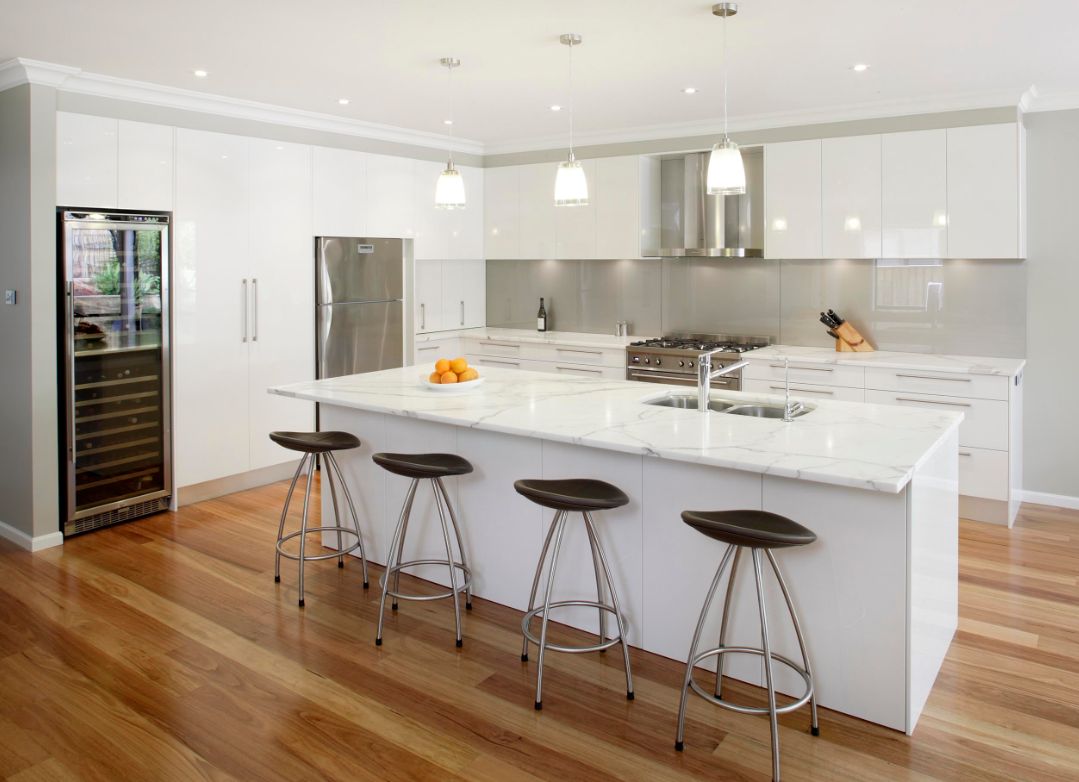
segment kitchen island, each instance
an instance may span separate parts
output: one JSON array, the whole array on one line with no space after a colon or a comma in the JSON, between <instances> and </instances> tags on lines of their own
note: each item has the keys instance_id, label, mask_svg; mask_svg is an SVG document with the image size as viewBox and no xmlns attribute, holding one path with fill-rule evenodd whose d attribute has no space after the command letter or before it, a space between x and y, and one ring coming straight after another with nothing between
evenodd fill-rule
<instances>
[{"instance_id":1,"label":"kitchen island","mask_svg":"<svg viewBox=\"0 0 1079 782\"><path fill-rule=\"evenodd\" d=\"M614 482L632 499L628 506L597 516L599 532L610 558L633 646L685 661L696 617L724 548L681 523L681 510L762 509L791 517L818 533L818 543L778 554L805 629L820 705L907 732L913 731L956 627L958 510L957 477L959 412L813 400L810 411L792 422L655 406L645 402L688 389L486 367L483 384L452 394L424 388L421 368L409 367L274 388L270 392L321 403L322 428L355 432L363 446L339 457L355 499L372 561L383 563L408 482L375 466L369 457L376 451L455 452L470 460L476 471L446 484L460 515L477 596L524 610L550 514L516 494L512 481L526 477L592 477ZM592 594L595 588L586 538L579 526L569 525L554 599ZM416 498L405 556L409 559L438 556L441 538L429 492ZM730 643L758 643L758 620L750 570L741 567L732 602ZM770 583L773 650L797 657L796 640L784 617L781 592ZM727 675L762 685L760 659L737 655L727 662ZM555 618L594 632L595 611L568 608ZM777 668L777 690L799 693L800 679ZM755 394L724 392L721 396L742 401L777 400ZM420 569L416 574L446 584L445 571ZM718 637L718 611L704 637Z\"/></svg>"}]
</instances>

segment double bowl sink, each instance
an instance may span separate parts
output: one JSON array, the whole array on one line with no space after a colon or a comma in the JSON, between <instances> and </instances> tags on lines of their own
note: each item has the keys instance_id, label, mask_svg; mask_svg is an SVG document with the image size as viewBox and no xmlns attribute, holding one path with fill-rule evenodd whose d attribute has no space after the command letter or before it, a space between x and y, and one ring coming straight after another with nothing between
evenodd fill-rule
<instances>
[{"instance_id":1,"label":"double bowl sink","mask_svg":"<svg viewBox=\"0 0 1079 782\"><path fill-rule=\"evenodd\" d=\"M780 404L754 403L745 403L740 401L715 398L709 398L707 405L708 410L727 414L770 419L784 419L784 406ZM654 399L646 400L645 404L679 409L698 410L698 399L696 395L685 395L671 394L666 396ZM802 406L793 412L792 417L797 418L811 411L810 407Z\"/></svg>"}]
</instances>

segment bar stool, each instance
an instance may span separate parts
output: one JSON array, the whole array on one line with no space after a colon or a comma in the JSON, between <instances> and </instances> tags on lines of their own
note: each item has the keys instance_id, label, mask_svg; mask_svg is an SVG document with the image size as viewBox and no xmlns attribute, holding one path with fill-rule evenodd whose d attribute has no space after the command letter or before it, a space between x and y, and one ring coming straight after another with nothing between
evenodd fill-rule
<instances>
[{"instance_id":1,"label":"bar stool","mask_svg":"<svg viewBox=\"0 0 1079 782\"><path fill-rule=\"evenodd\" d=\"M553 509L555 513L536 568L527 611L522 619L523 642L521 660L528 662L529 642L539 647L537 676L534 709L542 709L543 664L546 650L574 653L603 651L620 643L623 651L628 701L634 699L633 686L625 624L611 573L591 517L593 511L614 509L626 505L630 500L620 489L606 482L590 479L571 479L553 480L525 479L513 483L517 492L539 505ZM581 512L590 545L597 592L596 601L575 599L552 602L551 597L561 545L568 516L571 512ZM551 610L571 606L589 607L598 609L599 631L598 643L590 646L568 646L547 642L548 624ZM543 606L534 607L542 570L553 540L554 544L549 563ZM614 615L618 628L618 636L611 639L606 638L607 613ZM541 632L538 638L530 630L531 619L542 615ZM604 579L610 592L610 604L605 603L603 585Z\"/></svg>"},{"instance_id":2,"label":"bar stool","mask_svg":"<svg viewBox=\"0 0 1079 782\"><path fill-rule=\"evenodd\" d=\"M453 454L415 454L377 453L372 456L374 462L388 471L411 479L397 526L388 552L386 570L380 580L382 593L380 601L376 645L382 645L384 611L387 595L392 596L392 610L397 611L399 599L423 601L453 598L456 632L456 646L461 647L463 643L458 595L463 591L466 597L466 609L471 610L472 573L467 560L456 516L442 479L472 473L473 467L466 459ZM402 558L408 523L417 488L421 480L430 480L437 510L442 528L447 560L423 559L403 562ZM400 574L403 569L420 565L446 565L449 570L451 591L430 595L405 594L400 591ZM460 561L455 559L449 531L451 525L456 538ZM458 585L458 569L462 575L462 583ZM448 512L451 524L447 525L445 508ZM390 589L391 576L394 583Z\"/></svg>"},{"instance_id":3,"label":"bar stool","mask_svg":"<svg viewBox=\"0 0 1079 782\"><path fill-rule=\"evenodd\" d=\"M277 535L275 559L275 582L280 582L280 561L282 556L299 561L298 604L304 608L304 563L310 561L338 558L338 567L343 568L345 555L359 548L363 570L363 587L368 589L368 571L362 535L353 501L346 482L334 455L335 451L354 449L360 445L360 440L350 433L338 431L308 432L275 431L268 434L271 440L281 446L304 454L292 479L281 516ZM335 524L308 528L309 503L317 456L322 456L335 514ZM307 470L301 529L284 536L284 529L289 506L300 474L306 466ZM314 532L337 532L337 550L331 553L315 555L306 555L306 537ZM351 529L341 525L339 509L334 477L335 472L338 477L350 510L353 525ZM299 536L299 555L288 553L282 548L286 542ZM346 548L342 545L344 534L355 536L356 541Z\"/></svg>"},{"instance_id":4,"label":"bar stool","mask_svg":"<svg viewBox=\"0 0 1079 782\"><path fill-rule=\"evenodd\" d=\"M801 628L787 585L780 572L772 549L807 545L817 540L814 533L790 519L770 512L752 510L714 511L686 511L682 513L683 522L711 538L729 544L709 589L693 636L682 687L675 747L682 752L688 693L690 689L716 705L745 714L768 714L770 719L773 772L773 781L780 782L779 741L777 715L794 711L808 702L811 708L811 734L819 736L819 728L812 672ZM753 562L763 648L725 645L730 604L739 558L744 548L750 549ZM768 708L737 705L721 698L723 655L728 653L754 654L763 657L768 698ZM762 553L767 558L779 584L795 630L803 662L802 668L786 657L771 651L764 595ZM723 573L729 562L731 567L723 610L718 647L699 653L697 650L704 625ZM772 665L773 660L783 663L800 675L806 686L805 693L792 703L777 708ZM693 677L693 668L702 661L713 656L717 658L717 670L714 694L707 694Z\"/></svg>"}]
</instances>

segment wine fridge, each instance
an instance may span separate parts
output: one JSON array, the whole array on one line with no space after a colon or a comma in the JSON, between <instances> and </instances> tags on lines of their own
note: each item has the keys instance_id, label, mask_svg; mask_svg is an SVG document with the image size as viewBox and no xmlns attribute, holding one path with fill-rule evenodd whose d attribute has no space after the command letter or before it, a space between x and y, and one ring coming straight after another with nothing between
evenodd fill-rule
<instances>
[{"instance_id":1,"label":"wine fridge","mask_svg":"<svg viewBox=\"0 0 1079 782\"><path fill-rule=\"evenodd\" d=\"M58 244L60 259L60 381L65 393L60 395L62 508L67 512L62 529L66 537L168 509L172 490L170 347L170 214L162 212L96 212L60 208L58 212Z\"/></svg>"}]
</instances>

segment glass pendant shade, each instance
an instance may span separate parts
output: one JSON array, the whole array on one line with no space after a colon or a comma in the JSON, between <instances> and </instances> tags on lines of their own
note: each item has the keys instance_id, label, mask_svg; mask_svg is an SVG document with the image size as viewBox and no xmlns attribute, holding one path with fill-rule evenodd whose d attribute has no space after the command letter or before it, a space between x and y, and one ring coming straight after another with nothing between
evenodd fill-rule
<instances>
[{"instance_id":1,"label":"glass pendant shade","mask_svg":"<svg viewBox=\"0 0 1079 782\"><path fill-rule=\"evenodd\" d=\"M726 139L714 145L711 152L707 169L707 194L712 195L729 195L744 194L746 187L745 171L742 157L737 144Z\"/></svg>"},{"instance_id":2,"label":"glass pendant shade","mask_svg":"<svg viewBox=\"0 0 1079 782\"><path fill-rule=\"evenodd\" d=\"M554 196L555 206L583 206L589 204L588 187L585 172L580 162L572 158L559 164L556 176Z\"/></svg>"},{"instance_id":3,"label":"glass pendant shade","mask_svg":"<svg viewBox=\"0 0 1079 782\"><path fill-rule=\"evenodd\" d=\"M435 194L435 207L442 209L463 209L466 205L465 189L462 177L451 161L440 175L436 183Z\"/></svg>"}]
</instances>

